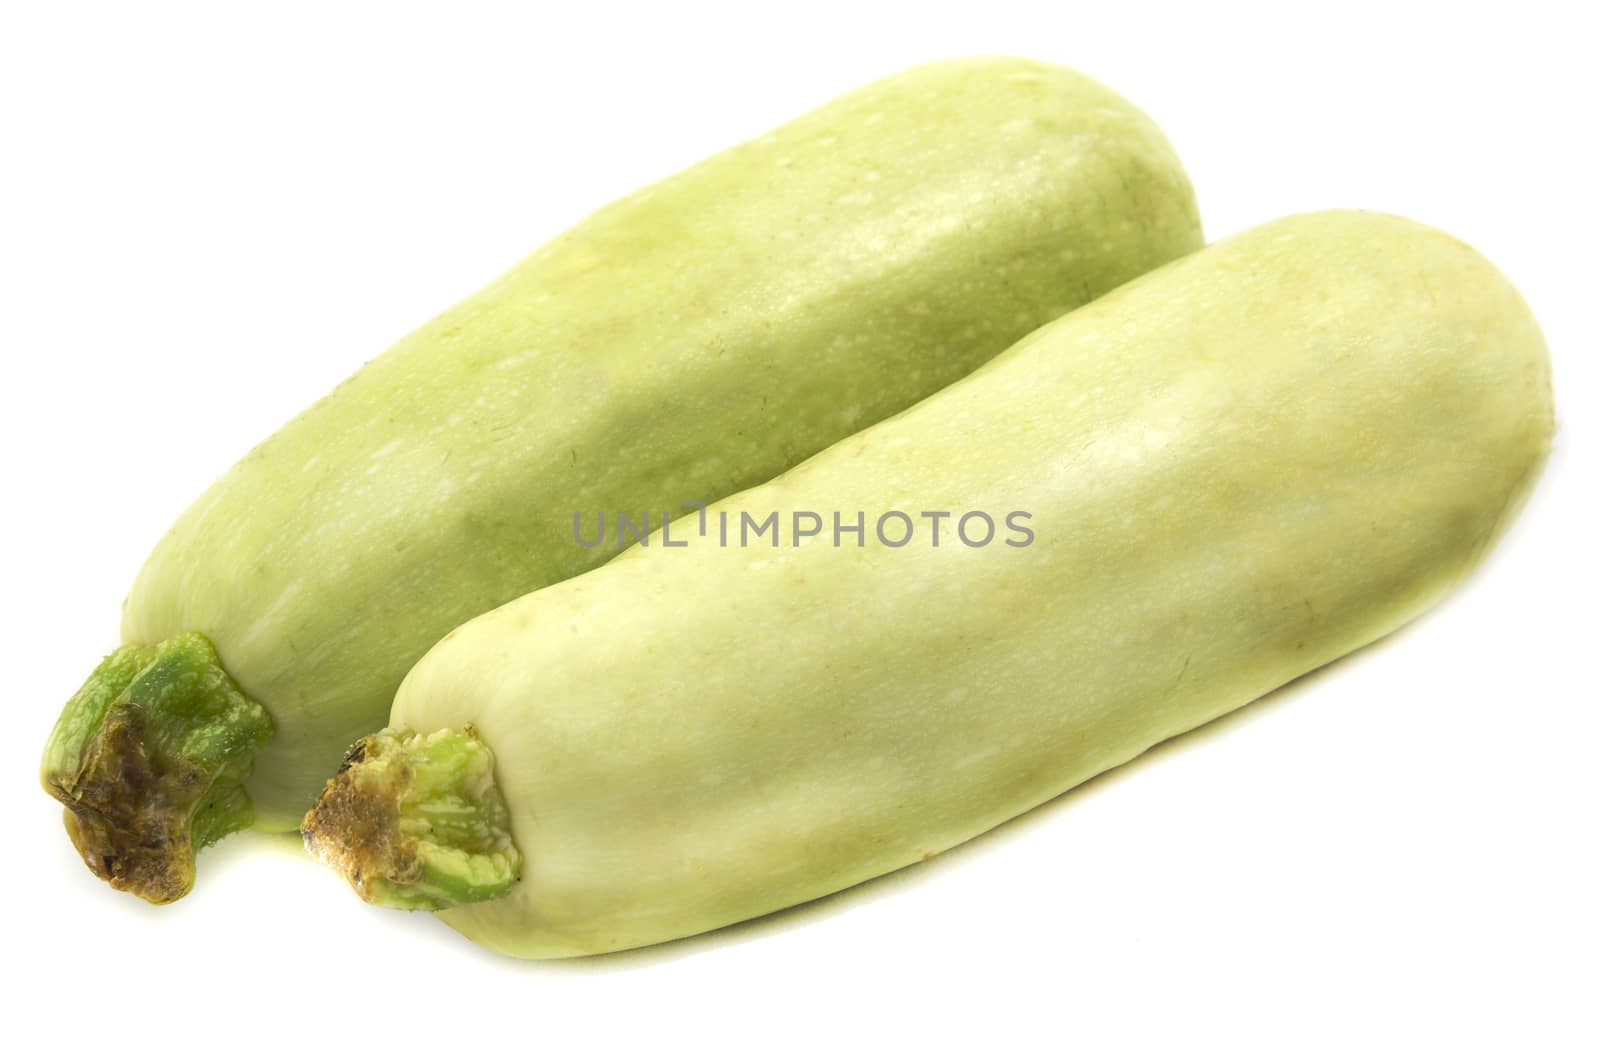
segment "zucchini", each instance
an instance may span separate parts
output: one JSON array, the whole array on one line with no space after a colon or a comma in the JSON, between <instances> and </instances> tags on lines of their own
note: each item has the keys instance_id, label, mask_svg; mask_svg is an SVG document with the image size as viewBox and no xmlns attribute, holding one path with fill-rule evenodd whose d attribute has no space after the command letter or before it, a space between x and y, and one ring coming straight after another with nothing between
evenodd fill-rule
<instances>
[{"instance_id":1,"label":"zucchini","mask_svg":"<svg viewBox=\"0 0 1600 1048\"><path fill-rule=\"evenodd\" d=\"M1486 551L1528 492L1551 443L1553 416L1546 349L1535 320L1512 286L1472 248L1427 227L1370 212L1323 212L1272 222L1173 263L1042 329L966 379L773 480L711 507L709 527L631 550L601 569L512 602L450 632L405 678L387 731L359 745L305 821L306 842L376 902L431 909L473 940L506 953L539 958L619 950L697 933L819 897L943 851L1397 628L1440 598ZM776 512L780 535L722 544L718 519L762 521ZM930 514L950 512L935 545Z\"/></svg>"},{"instance_id":2,"label":"zucchini","mask_svg":"<svg viewBox=\"0 0 1600 1048\"><path fill-rule=\"evenodd\" d=\"M380 728L402 675L447 629L528 591L581 573L616 554L619 544L573 542L573 512L626 512L634 522L753 485L962 376L1043 322L1202 244L1193 194L1179 162L1155 125L1108 89L1063 68L1016 58L980 58L932 64L874 84L601 210L390 349L250 453L185 512L152 553L125 604L122 648L69 703L46 749L42 776L88 865L115 886L166 902L189 890L197 848L254 820L262 829L293 829L351 737Z\"/></svg>"}]
</instances>

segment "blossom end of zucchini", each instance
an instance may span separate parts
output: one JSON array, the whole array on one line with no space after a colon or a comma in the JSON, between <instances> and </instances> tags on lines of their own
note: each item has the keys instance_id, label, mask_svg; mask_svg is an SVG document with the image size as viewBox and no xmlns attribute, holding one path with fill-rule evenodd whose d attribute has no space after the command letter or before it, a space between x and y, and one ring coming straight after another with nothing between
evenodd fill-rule
<instances>
[{"instance_id":1,"label":"blossom end of zucchini","mask_svg":"<svg viewBox=\"0 0 1600 1048\"><path fill-rule=\"evenodd\" d=\"M392 728L357 741L300 826L308 852L340 873L366 901L395 909L434 910L494 899L508 892L520 877L522 858L510 834L507 807L494 778L494 755L470 724L460 730L446 729L427 735Z\"/></svg>"},{"instance_id":2,"label":"blossom end of zucchini","mask_svg":"<svg viewBox=\"0 0 1600 1048\"><path fill-rule=\"evenodd\" d=\"M193 888L195 853L220 838L250 825L255 817L244 783L253 767L255 753L273 734L272 720L263 708L244 694L224 670L210 641L199 633L183 633L154 645L125 645L104 660L64 708L46 746L41 772L43 788L66 807L65 822L69 837L91 871L113 886L157 904L172 903Z\"/></svg>"}]
</instances>

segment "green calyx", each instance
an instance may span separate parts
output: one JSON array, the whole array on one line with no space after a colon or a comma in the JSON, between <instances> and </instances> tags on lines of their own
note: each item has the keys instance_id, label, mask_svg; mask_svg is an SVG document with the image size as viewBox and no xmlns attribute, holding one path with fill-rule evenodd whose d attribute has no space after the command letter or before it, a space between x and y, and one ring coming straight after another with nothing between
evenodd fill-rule
<instances>
[{"instance_id":1,"label":"green calyx","mask_svg":"<svg viewBox=\"0 0 1600 1048\"><path fill-rule=\"evenodd\" d=\"M251 803L243 784L252 770L254 752L272 736L273 724L265 709L245 695L223 669L213 645L199 633L183 633L155 645L125 645L106 658L64 707L47 743L40 773L44 789L66 806L65 821L70 838L90 869L113 886L159 904L180 899L193 885L195 852L254 821Z\"/></svg>"},{"instance_id":2,"label":"green calyx","mask_svg":"<svg viewBox=\"0 0 1600 1048\"><path fill-rule=\"evenodd\" d=\"M341 873L366 901L397 909L434 910L497 898L509 891L521 875L521 856L511 837L507 807L494 779L492 752L470 725L461 730L442 730L429 735L391 729L364 738L356 744L301 825L308 851Z\"/></svg>"}]
</instances>

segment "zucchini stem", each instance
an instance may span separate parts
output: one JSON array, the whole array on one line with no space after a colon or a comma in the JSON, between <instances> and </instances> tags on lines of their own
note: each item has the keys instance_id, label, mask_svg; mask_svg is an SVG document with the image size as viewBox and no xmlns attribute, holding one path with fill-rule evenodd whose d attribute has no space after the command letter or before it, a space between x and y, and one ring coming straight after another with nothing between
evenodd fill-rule
<instances>
[{"instance_id":1,"label":"zucchini stem","mask_svg":"<svg viewBox=\"0 0 1600 1048\"><path fill-rule=\"evenodd\" d=\"M494 755L470 724L460 731L445 729L426 736L392 728L358 741L301 824L307 850L343 875L366 901L397 909L434 910L497 898L509 891L520 877L522 858L510 835L508 810L493 777Z\"/></svg>"},{"instance_id":2,"label":"zucchini stem","mask_svg":"<svg viewBox=\"0 0 1600 1048\"><path fill-rule=\"evenodd\" d=\"M246 697L224 670L210 641L199 633L183 633L155 645L125 645L106 658L65 706L47 743L41 769L42 785L67 808L63 819L72 842L90 869L108 883L159 905L177 900L193 887L195 853L224 836L251 825L255 815L243 784L252 769L255 753L274 733L271 718L259 704Z\"/></svg>"}]
</instances>

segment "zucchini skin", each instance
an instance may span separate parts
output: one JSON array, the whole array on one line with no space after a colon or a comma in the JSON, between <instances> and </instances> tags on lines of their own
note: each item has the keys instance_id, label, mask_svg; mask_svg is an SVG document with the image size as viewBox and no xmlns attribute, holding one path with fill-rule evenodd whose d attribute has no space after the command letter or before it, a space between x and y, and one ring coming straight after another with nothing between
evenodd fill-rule
<instances>
[{"instance_id":1,"label":"zucchini skin","mask_svg":"<svg viewBox=\"0 0 1600 1048\"><path fill-rule=\"evenodd\" d=\"M1439 599L1480 559L1529 491L1551 444L1553 416L1547 353L1536 322L1514 288L1471 247L1411 221L1364 212L1324 212L1274 221L1171 264L1042 329L965 380L713 510L767 514L944 510L1031 511L1032 545L884 547L869 526L863 549L823 539L741 548L689 533L687 548L635 547L602 569L529 595L458 628L417 664L399 691L390 724L425 732L471 723L492 749L524 875L503 899L443 910L440 917L472 939L503 953L541 958L618 950L692 934L814 899L943 851L1397 628Z\"/></svg>"},{"instance_id":2,"label":"zucchini skin","mask_svg":"<svg viewBox=\"0 0 1600 1048\"><path fill-rule=\"evenodd\" d=\"M123 641L149 645L190 630L208 637L238 687L268 710L277 728L247 784L261 829L292 829L351 738L380 726L403 674L447 629L519 595L597 566L620 547L585 548L572 539L573 512L659 512L744 489L963 376L1032 328L1202 244L1193 190L1169 145L1150 120L1103 86L1060 67L1020 59L984 58L937 63L878 82L599 211L376 359L241 460L179 519L150 556L124 605Z\"/></svg>"}]
</instances>

